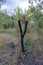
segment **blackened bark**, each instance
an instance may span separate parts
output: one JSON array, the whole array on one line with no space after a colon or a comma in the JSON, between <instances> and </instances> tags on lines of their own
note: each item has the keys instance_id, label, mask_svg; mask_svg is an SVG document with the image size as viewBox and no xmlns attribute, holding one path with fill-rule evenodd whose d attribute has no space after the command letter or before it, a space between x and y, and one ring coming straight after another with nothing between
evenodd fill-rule
<instances>
[{"instance_id":1,"label":"blackened bark","mask_svg":"<svg viewBox=\"0 0 43 65\"><path fill-rule=\"evenodd\" d=\"M23 45L24 40L25 39L21 37L21 44L22 52L25 52L24 43Z\"/></svg>"},{"instance_id":2,"label":"blackened bark","mask_svg":"<svg viewBox=\"0 0 43 65\"><path fill-rule=\"evenodd\" d=\"M25 49L23 43L24 41L24 37L26 32L28 21L25 22L25 28L23 33L22 28L20 21L19 19L18 24L20 29L21 35L21 42L22 52L25 52Z\"/></svg>"},{"instance_id":3,"label":"blackened bark","mask_svg":"<svg viewBox=\"0 0 43 65\"><path fill-rule=\"evenodd\" d=\"M22 37L22 30L20 20L18 22L21 34Z\"/></svg>"}]
</instances>

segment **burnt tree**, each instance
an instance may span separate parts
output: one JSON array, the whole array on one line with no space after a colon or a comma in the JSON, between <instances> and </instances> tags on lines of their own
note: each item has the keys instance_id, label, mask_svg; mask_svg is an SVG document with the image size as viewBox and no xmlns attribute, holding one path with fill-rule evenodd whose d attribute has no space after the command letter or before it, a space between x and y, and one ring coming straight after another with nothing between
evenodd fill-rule
<instances>
[{"instance_id":1,"label":"burnt tree","mask_svg":"<svg viewBox=\"0 0 43 65\"><path fill-rule=\"evenodd\" d=\"M20 20L18 20L18 23L21 35L21 42L22 52L25 52L24 44L23 43L24 41L24 37L26 33L28 21L25 22L25 27L23 32Z\"/></svg>"}]
</instances>

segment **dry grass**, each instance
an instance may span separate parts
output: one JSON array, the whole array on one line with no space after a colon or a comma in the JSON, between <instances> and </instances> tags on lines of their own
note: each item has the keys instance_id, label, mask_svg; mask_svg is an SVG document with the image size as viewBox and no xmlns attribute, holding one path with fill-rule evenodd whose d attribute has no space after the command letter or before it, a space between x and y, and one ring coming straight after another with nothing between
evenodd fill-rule
<instances>
[{"instance_id":1,"label":"dry grass","mask_svg":"<svg viewBox=\"0 0 43 65\"><path fill-rule=\"evenodd\" d=\"M12 35L4 34L0 34L0 46L7 43L12 42L17 43L17 37Z\"/></svg>"}]
</instances>

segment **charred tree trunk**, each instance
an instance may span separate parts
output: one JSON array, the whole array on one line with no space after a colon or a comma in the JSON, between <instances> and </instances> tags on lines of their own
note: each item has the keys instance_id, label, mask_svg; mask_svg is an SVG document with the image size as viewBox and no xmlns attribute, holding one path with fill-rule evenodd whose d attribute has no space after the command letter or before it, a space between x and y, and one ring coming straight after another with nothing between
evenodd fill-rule
<instances>
[{"instance_id":1,"label":"charred tree trunk","mask_svg":"<svg viewBox=\"0 0 43 65\"><path fill-rule=\"evenodd\" d=\"M25 27L23 32L22 29L22 28L20 20L19 19L18 23L21 35L21 42L22 52L25 52L24 43L23 45L24 39L24 37L26 33L28 21L25 22Z\"/></svg>"}]
</instances>

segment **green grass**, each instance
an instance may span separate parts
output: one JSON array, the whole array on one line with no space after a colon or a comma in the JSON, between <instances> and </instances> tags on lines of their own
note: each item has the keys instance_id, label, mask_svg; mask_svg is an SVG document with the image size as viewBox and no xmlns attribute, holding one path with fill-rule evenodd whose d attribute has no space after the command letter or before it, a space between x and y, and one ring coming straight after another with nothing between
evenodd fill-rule
<instances>
[{"instance_id":1,"label":"green grass","mask_svg":"<svg viewBox=\"0 0 43 65\"><path fill-rule=\"evenodd\" d=\"M0 33L5 33L9 34L16 35L16 28L15 28L3 29L4 28L0 29Z\"/></svg>"},{"instance_id":2,"label":"green grass","mask_svg":"<svg viewBox=\"0 0 43 65\"><path fill-rule=\"evenodd\" d=\"M33 44L30 40L26 40L24 44L25 49L28 49L26 50L33 52L34 54L37 50L37 48L35 48L34 43Z\"/></svg>"}]
</instances>

